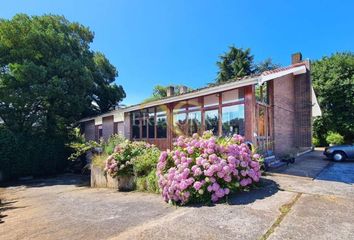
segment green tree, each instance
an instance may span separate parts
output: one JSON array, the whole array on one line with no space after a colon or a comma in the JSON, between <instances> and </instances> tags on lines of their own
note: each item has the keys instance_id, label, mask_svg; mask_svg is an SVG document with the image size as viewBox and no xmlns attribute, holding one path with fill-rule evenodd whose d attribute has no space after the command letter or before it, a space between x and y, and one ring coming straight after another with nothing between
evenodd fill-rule
<instances>
[{"instance_id":1,"label":"green tree","mask_svg":"<svg viewBox=\"0 0 354 240\"><path fill-rule=\"evenodd\" d=\"M95 84L91 96L93 96L92 100L98 105L95 108L95 112L98 113L106 112L113 109L122 99L126 97L125 91L121 85L114 84L115 78L118 77L118 72L116 69L102 53L96 51L93 58L95 66L93 72L93 76Z\"/></svg>"},{"instance_id":2,"label":"green tree","mask_svg":"<svg viewBox=\"0 0 354 240\"><path fill-rule=\"evenodd\" d=\"M163 98L167 96L167 90L168 86L157 85L153 88L153 92L152 96L144 100L144 102L149 102ZM180 87L181 89L182 85L168 85L174 87L174 91L176 95L177 94L180 92ZM187 91L191 91L193 89L189 88L188 87Z\"/></svg>"},{"instance_id":3,"label":"green tree","mask_svg":"<svg viewBox=\"0 0 354 240\"><path fill-rule=\"evenodd\" d=\"M231 45L228 52L220 56L220 61L217 61L217 65L219 69L216 80L217 83L220 83L235 79L244 77L253 74L259 74L265 71L272 70L281 66L273 63L271 58L268 58L261 62L257 64L254 63L254 57L251 53L251 51L248 47L247 49L237 48Z\"/></svg>"},{"instance_id":4,"label":"green tree","mask_svg":"<svg viewBox=\"0 0 354 240\"><path fill-rule=\"evenodd\" d=\"M21 166L21 161L26 161L30 164L26 168L40 169L39 160L34 158L39 156L40 150L44 156L42 161L62 161L63 157L60 153L65 153L64 146L70 135L70 130L75 122L86 114L110 110L116 102L121 100L125 95L121 86L117 86L113 82L117 75L117 71L102 54L93 52L90 48L90 44L93 40L94 34L86 27L78 23L69 22L62 16L48 15L31 17L24 14L18 14L10 20L0 19L0 118L4 121L4 125L10 132L15 141L26 154L15 159ZM31 161L37 161L38 166L30 165ZM34 144L43 144L43 148ZM42 141L34 141L35 138ZM26 173L31 174L30 169Z\"/></svg>"},{"instance_id":5,"label":"green tree","mask_svg":"<svg viewBox=\"0 0 354 240\"><path fill-rule=\"evenodd\" d=\"M217 62L217 67L218 65L219 70L216 81L218 83L224 82L233 79L243 77L249 75L253 73L253 55L251 55L249 48L245 49L239 48L233 47L235 46L230 46L228 52L220 56L220 61Z\"/></svg>"},{"instance_id":6,"label":"green tree","mask_svg":"<svg viewBox=\"0 0 354 240\"><path fill-rule=\"evenodd\" d=\"M324 142L327 133L331 131L336 132L343 136L346 142L352 142L354 138L354 57L353 52L335 53L329 57L324 57L317 61L313 62L311 71L314 89L318 98L318 101L322 111L322 117L315 120L314 127L315 135Z\"/></svg>"},{"instance_id":7,"label":"green tree","mask_svg":"<svg viewBox=\"0 0 354 240\"><path fill-rule=\"evenodd\" d=\"M280 65L278 64L273 63L272 59L270 58L268 58L263 61L259 62L256 66L255 64L254 71L252 71L256 74L259 74L265 71L267 71L275 69L280 67Z\"/></svg>"}]
</instances>

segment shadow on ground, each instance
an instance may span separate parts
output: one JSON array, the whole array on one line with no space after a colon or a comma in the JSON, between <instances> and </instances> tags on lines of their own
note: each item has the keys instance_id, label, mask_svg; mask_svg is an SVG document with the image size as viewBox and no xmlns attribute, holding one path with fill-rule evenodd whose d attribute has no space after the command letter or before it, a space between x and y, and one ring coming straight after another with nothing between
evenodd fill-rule
<instances>
[{"instance_id":1,"label":"shadow on ground","mask_svg":"<svg viewBox=\"0 0 354 240\"><path fill-rule=\"evenodd\" d=\"M25 206L19 207L12 206L18 201L5 201L4 203L4 200L0 199L0 224L4 223L5 222L4 219L9 215L4 214L6 211L20 208L25 208Z\"/></svg>"},{"instance_id":2,"label":"shadow on ground","mask_svg":"<svg viewBox=\"0 0 354 240\"><path fill-rule=\"evenodd\" d=\"M252 188L248 191L231 193L226 201L227 204L232 205L246 205L255 202L255 201L265 199L273 195L279 191L279 185L274 181L270 179L261 178L261 180L258 185ZM214 204L206 205L203 203L193 203L183 206L185 207L198 208L207 206L212 207L216 205Z\"/></svg>"},{"instance_id":3,"label":"shadow on ground","mask_svg":"<svg viewBox=\"0 0 354 240\"><path fill-rule=\"evenodd\" d=\"M3 183L0 187L10 187L23 186L28 188L33 187L45 187L59 185L73 185L79 187L86 187L90 186L90 176L86 175L72 174L63 174L55 177L41 178L28 180L16 181L11 182Z\"/></svg>"},{"instance_id":4,"label":"shadow on ground","mask_svg":"<svg viewBox=\"0 0 354 240\"><path fill-rule=\"evenodd\" d=\"M255 188L254 188L247 192L242 192L231 194L231 195L228 200L229 205L246 205L254 202L258 200L265 199L273 195L279 191L279 188L278 184L274 181L270 179L266 179L262 178L259 185Z\"/></svg>"}]
</instances>

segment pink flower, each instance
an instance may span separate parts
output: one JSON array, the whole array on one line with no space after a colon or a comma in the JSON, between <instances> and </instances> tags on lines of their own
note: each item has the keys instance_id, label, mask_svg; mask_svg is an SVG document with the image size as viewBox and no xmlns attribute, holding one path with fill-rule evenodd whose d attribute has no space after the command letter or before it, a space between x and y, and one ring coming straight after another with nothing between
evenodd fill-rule
<instances>
[{"instance_id":1,"label":"pink flower","mask_svg":"<svg viewBox=\"0 0 354 240\"><path fill-rule=\"evenodd\" d=\"M193 187L196 188L194 189L198 191L202 186L202 183L198 181L196 181L193 185Z\"/></svg>"}]
</instances>

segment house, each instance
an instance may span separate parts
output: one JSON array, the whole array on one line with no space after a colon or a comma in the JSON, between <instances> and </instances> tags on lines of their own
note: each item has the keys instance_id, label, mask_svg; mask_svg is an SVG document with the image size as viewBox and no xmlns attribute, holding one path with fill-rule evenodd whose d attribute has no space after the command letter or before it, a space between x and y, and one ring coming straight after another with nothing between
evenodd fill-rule
<instances>
[{"instance_id":1,"label":"house","mask_svg":"<svg viewBox=\"0 0 354 240\"><path fill-rule=\"evenodd\" d=\"M180 135L191 135L196 132L201 133L206 130L212 130L216 136L231 135L236 133L245 136L246 140L253 142L262 151L270 150L279 156L295 149L304 150L311 148L312 130L312 109L318 106L316 98L313 91L310 75L310 62L302 60L301 52L291 55L292 65L264 72L258 75L253 75L191 91L187 91L187 87L181 87L180 92L175 93L173 87L169 87L165 98L150 102L139 104L116 110L91 118L80 120L82 130L85 135L86 139L97 140L102 137L106 140L112 133L122 133L127 139L143 140L156 145L162 149L172 148L173 139Z\"/></svg>"}]
</instances>

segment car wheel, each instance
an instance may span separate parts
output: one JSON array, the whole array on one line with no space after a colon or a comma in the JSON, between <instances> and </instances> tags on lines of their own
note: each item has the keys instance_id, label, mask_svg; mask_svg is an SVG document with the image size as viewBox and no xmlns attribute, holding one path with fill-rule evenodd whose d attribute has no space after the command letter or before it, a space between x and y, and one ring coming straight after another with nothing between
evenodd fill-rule
<instances>
[{"instance_id":1,"label":"car wheel","mask_svg":"<svg viewBox=\"0 0 354 240\"><path fill-rule=\"evenodd\" d=\"M344 161L346 157L344 153L342 152L334 152L333 156L333 160L338 162L343 161Z\"/></svg>"}]
</instances>

